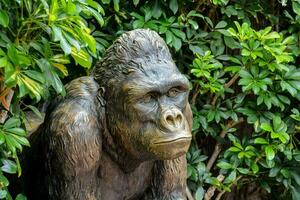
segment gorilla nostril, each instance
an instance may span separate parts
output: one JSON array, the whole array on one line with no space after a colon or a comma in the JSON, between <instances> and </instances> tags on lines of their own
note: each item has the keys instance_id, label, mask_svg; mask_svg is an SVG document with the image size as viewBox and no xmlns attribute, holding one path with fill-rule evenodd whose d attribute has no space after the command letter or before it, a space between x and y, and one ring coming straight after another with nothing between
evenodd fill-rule
<instances>
[{"instance_id":1,"label":"gorilla nostril","mask_svg":"<svg viewBox=\"0 0 300 200\"><path fill-rule=\"evenodd\" d=\"M183 118L182 117L181 113L180 115L179 113L176 117L176 121L179 123L181 123Z\"/></svg>"},{"instance_id":2,"label":"gorilla nostril","mask_svg":"<svg viewBox=\"0 0 300 200\"><path fill-rule=\"evenodd\" d=\"M176 127L180 127L182 124L183 120L183 116L181 114L177 114L176 118L175 119L175 125Z\"/></svg>"},{"instance_id":3,"label":"gorilla nostril","mask_svg":"<svg viewBox=\"0 0 300 200\"><path fill-rule=\"evenodd\" d=\"M166 117L167 124L168 123L170 125L174 125L174 120L173 116L169 115Z\"/></svg>"},{"instance_id":4,"label":"gorilla nostril","mask_svg":"<svg viewBox=\"0 0 300 200\"><path fill-rule=\"evenodd\" d=\"M171 115L167 115L165 119L168 126L171 126L177 128L181 126L183 120L183 116L180 114L175 115L177 114L174 115L176 116L169 114Z\"/></svg>"}]
</instances>

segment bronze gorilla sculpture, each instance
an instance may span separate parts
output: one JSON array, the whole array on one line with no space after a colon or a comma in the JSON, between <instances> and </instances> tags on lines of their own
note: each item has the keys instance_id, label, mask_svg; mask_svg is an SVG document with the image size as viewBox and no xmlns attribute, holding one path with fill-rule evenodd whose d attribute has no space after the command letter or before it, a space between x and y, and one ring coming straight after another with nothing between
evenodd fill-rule
<instances>
[{"instance_id":1,"label":"bronze gorilla sculpture","mask_svg":"<svg viewBox=\"0 0 300 200\"><path fill-rule=\"evenodd\" d=\"M153 31L140 29L125 33L108 49L103 59L95 66L91 76L78 78L70 82L66 87L67 95L54 100L48 108L45 120L37 132L32 135L28 163L24 173L25 179L25 192L30 200L121 200L181 200L186 199L186 161L185 156L191 140L191 131L192 115L188 100L189 87L187 79L179 72L172 59L165 42Z\"/></svg>"}]
</instances>

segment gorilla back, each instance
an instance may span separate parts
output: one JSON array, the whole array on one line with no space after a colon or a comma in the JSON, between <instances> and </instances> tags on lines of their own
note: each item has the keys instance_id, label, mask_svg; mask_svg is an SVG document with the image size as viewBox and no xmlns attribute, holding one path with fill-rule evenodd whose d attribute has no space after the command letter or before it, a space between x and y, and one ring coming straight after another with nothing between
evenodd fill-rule
<instances>
[{"instance_id":1,"label":"gorilla back","mask_svg":"<svg viewBox=\"0 0 300 200\"><path fill-rule=\"evenodd\" d=\"M27 168L24 173L24 190L30 199L69 200L121 200L125 199L177 200L186 199L186 164L185 155L190 144L191 136L192 115L188 101L188 81L178 70L172 59L165 42L153 31L139 29L122 34L107 51L103 59L97 63L91 76L75 79L66 86L67 93L65 97L59 97L49 106L44 123L40 127L38 131L32 135L31 140L32 147L25 160Z\"/></svg>"}]
</instances>

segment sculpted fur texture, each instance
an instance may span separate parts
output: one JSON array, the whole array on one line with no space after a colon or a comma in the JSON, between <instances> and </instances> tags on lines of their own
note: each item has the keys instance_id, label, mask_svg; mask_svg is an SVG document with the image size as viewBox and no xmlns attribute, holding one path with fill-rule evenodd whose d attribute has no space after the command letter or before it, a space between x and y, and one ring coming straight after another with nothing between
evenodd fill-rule
<instances>
[{"instance_id":1,"label":"sculpted fur texture","mask_svg":"<svg viewBox=\"0 0 300 200\"><path fill-rule=\"evenodd\" d=\"M63 97L58 97L52 102L47 111L45 120L36 133L32 133L31 140L32 149L28 152L24 162L28 162L24 175L23 190L31 200L43 199L56 200L180 200L186 199L186 161L185 156L191 140L192 113L188 101L188 80L180 73L175 64L164 41L153 31L139 29L122 34L107 51L103 59L97 63L91 75L73 80L66 87L67 94Z\"/></svg>"}]
</instances>

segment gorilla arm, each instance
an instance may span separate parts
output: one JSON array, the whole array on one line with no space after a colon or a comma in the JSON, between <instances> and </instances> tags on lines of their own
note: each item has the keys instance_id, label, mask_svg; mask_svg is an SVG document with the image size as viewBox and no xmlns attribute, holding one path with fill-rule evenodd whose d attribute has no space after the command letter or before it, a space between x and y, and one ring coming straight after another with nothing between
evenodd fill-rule
<instances>
[{"instance_id":1,"label":"gorilla arm","mask_svg":"<svg viewBox=\"0 0 300 200\"><path fill-rule=\"evenodd\" d=\"M62 199L65 200L94 200L101 199L99 191L99 180L97 174L101 152L100 131L96 115L92 108L91 104L82 104L83 99L74 99L63 103L54 111L50 117L51 122L49 124L48 128L49 144L47 156L48 164L46 162L49 180L47 180L49 199L54 200Z\"/></svg>"}]
</instances>

